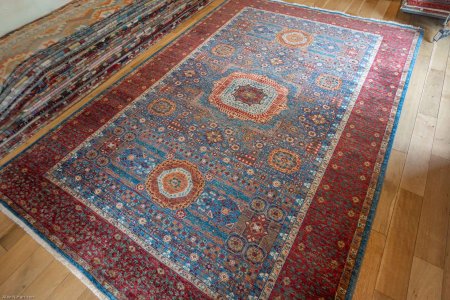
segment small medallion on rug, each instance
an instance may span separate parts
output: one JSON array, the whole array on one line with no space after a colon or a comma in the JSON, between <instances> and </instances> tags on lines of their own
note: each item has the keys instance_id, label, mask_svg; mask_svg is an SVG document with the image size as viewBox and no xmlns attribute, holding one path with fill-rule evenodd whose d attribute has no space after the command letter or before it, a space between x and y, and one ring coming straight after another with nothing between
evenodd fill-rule
<instances>
[{"instance_id":1,"label":"small medallion on rug","mask_svg":"<svg viewBox=\"0 0 450 300\"><path fill-rule=\"evenodd\" d=\"M152 197L152 200L156 202L163 207L166 207L172 209L181 209L186 207L196 200L203 190L205 184L201 173L195 165L187 161L175 160L170 160L162 163L153 170L148 177L146 184L147 190Z\"/></svg>"}]
</instances>

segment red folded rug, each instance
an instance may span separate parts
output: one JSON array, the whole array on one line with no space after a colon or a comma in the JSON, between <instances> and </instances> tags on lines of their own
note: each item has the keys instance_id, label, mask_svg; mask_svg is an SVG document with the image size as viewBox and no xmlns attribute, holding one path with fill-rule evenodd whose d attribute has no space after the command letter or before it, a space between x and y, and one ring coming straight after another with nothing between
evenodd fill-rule
<instances>
[{"instance_id":1,"label":"red folded rug","mask_svg":"<svg viewBox=\"0 0 450 300\"><path fill-rule=\"evenodd\" d=\"M403 0L401 8L402 11L410 13L422 14L442 18L447 18L450 14L450 0Z\"/></svg>"},{"instance_id":2,"label":"red folded rug","mask_svg":"<svg viewBox=\"0 0 450 300\"><path fill-rule=\"evenodd\" d=\"M172 42L21 153L0 170L1 209L63 261L100 297L116 299L190 299L223 298L238 299L351 298L380 191L401 106L422 35L421 30L409 26L367 19L274 1L228 0Z\"/></svg>"}]
</instances>

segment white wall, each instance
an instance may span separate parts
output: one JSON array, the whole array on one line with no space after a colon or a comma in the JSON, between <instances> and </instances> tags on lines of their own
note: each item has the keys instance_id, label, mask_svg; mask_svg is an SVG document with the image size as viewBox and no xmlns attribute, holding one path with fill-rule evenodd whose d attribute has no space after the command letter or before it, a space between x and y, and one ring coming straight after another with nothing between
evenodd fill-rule
<instances>
[{"instance_id":1,"label":"white wall","mask_svg":"<svg viewBox=\"0 0 450 300\"><path fill-rule=\"evenodd\" d=\"M71 1L72 0L0 0L0 36L5 34L45 15Z\"/></svg>"}]
</instances>

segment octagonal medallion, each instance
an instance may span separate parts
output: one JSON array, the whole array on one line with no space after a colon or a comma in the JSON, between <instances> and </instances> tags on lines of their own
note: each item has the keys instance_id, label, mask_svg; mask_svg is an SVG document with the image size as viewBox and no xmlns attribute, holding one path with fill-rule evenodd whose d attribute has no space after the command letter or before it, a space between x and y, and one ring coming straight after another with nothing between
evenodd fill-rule
<instances>
[{"instance_id":1,"label":"octagonal medallion","mask_svg":"<svg viewBox=\"0 0 450 300\"><path fill-rule=\"evenodd\" d=\"M289 48L301 48L309 46L312 43L313 39L311 35L303 31L295 29L289 29L281 32L277 35L277 39L280 44Z\"/></svg>"},{"instance_id":2,"label":"octagonal medallion","mask_svg":"<svg viewBox=\"0 0 450 300\"><path fill-rule=\"evenodd\" d=\"M233 118L261 123L266 123L281 112L287 108L287 96L289 92L287 88L281 85L274 80L262 75L235 72L215 82L213 90L209 98L209 102L219 109L222 112Z\"/></svg>"},{"instance_id":3,"label":"octagonal medallion","mask_svg":"<svg viewBox=\"0 0 450 300\"><path fill-rule=\"evenodd\" d=\"M147 178L146 187L153 200L161 206L167 208L175 210L182 209L188 206L196 200L203 190L204 186L204 180L202 174L195 165L187 161L179 160L168 160L156 166Z\"/></svg>"}]
</instances>

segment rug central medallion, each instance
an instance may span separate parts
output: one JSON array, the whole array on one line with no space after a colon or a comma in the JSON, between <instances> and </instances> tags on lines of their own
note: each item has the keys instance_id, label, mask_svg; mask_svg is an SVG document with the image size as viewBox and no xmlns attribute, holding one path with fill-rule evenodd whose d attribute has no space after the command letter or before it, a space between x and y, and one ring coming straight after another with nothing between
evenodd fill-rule
<instances>
[{"instance_id":1,"label":"rug central medallion","mask_svg":"<svg viewBox=\"0 0 450 300\"><path fill-rule=\"evenodd\" d=\"M230 299L252 299L267 298L270 287L274 283L299 227L309 207L308 200L323 169L322 165L333 150L334 138L347 122L346 118L361 89L360 85L370 68L381 40L377 35L248 7L240 11L228 22L185 57L147 90L62 159L46 174L46 178L80 200L103 218L130 236L154 257L214 298L224 295ZM150 63L159 61L158 54Z\"/></svg>"},{"instance_id":2,"label":"rug central medallion","mask_svg":"<svg viewBox=\"0 0 450 300\"><path fill-rule=\"evenodd\" d=\"M214 84L214 88L208 100L221 111L225 113L230 117L251 121L259 123L264 123L270 120L271 118L287 108L287 101L288 89L267 77L254 74L248 74L239 72L235 72L218 81Z\"/></svg>"}]
</instances>

